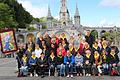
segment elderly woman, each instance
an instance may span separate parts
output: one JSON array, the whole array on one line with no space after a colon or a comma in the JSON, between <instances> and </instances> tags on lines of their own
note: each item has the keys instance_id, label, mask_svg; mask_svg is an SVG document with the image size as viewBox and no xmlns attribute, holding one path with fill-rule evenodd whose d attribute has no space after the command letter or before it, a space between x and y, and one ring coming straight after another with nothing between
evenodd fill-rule
<instances>
[{"instance_id":1,"label":"elderly woman","mask_svg":"<svg viewBox=\"0 0 120 80\"><path fill-rule=\"evenodd\" d=\"M85 72L86 76L91 76L92 72L91 69L93 62L93 55L92 55L90 50L86 50L85 52L84 61Z\"/></svg>"},{"instance_id":2,"label":"elderly woman","mask_svg":"<svg viewBox=\"0 0 120 80\"><path fill-rule=\"evenodd\" d=\"M72 78L73 76L73 68L75 61L74 56L69 52L71 51L67 51L67 54L64 58L64 63L66 67L67 78L68 77L71 75Z\"/></svg>"},{"instance_id":3,"label":"elderly woman","mask_svg":"<svg viewBox=\"0 0 120 80\"><path fill-rule=\"evenodd\" d=\"M75 64L77 72L77 76L80 76L78 75L82 76L83 74L83 57L78 51L75 57Z\"/></svg>"},{"instance_id":4,"label":"elderly woman","mask_svg":"<svg viewBox=\"0 0 120 80\"><path fill-rule=\"evenodd\" d=\"M32 56L30 58L28 62L30 69L30 76L32 77L34 75L34 71L36 71L36 63L38 59L35 54L35 52L32 52ZM35 76L38 76L38 74L35 74Z\"/></svg>"},{"instance_id":5,"label":"elderly woman","mask_svg":"<svg viewBox=\"0 0 120 80\"><path fill-rule=\"evenodd\" d=\"M27 76L28 74L28 58L26 54L24 54L21 60L21 65L20 72L19 76Z\"/></svg>"}]
</instances>

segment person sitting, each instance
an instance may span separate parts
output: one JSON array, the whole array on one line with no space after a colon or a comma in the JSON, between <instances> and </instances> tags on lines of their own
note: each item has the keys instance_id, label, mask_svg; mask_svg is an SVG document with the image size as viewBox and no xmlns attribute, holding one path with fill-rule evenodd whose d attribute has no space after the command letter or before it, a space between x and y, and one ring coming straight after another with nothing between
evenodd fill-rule
<instances>
[{"instance_id":1,"label":"person sitting","mask_svg":"<svg viewBox=\"0 0 120 80\"><path fill-rule=\"evenodd\" d=\"M109 71L108 58L108 52L107 54L106 50L102 50L101 55L102 63L103 73L104 75L108 75Z\"/></svg>"},{"instance_id":2,"label":"person sitting","mask_svg":"<svg viewBox=\"0 0 120 80\"><path fill-rule=\"evenodd\" d=\"M61 52L60 51L57 55L57 60L56 58L57 62L56 60L57 68L60 69L60 76L66 75L65 74L65 65L63 64L64 62L64 57L63 57Z\"/></svg>"},{"instance_id":3,"label":"person sitting","mask_svg":"<svg viewBox=\"0 0 120 80\"><path fill-rule=\"evenodd\" d=\"M32 56L30 58L28 63L30 68L30 74L31 78L33 76L39 76L36 74L34 75L34 71L36 71L36 66L37 58L34 51L33 53L32 51Z\"/></svg>"},{"instance_id":4,"label":"person sitting","mask_svg":"<svg viewBox=\"0 0 120 80\"><path fill-rule=\"evenodd\" d=\"M83 74L83 57L79 52L78 50L76 57L75 55L75 63L77 74L78 77L79 75L82 76Z\"/></svg>"},{"instance_id":5,"label":"person sitting","mask_svg":"<svg viewBox=\"0 0 120 80\"><path fill-rule=\"evenodd\" d=\"M91 76L92 71L91 70L93 59L93 55L92 55L90 50L86 50L88 51L85 51L84 61L84 65L85 71L86 76Z\"/></svg>"},{"instance_id":6,"label":"person sitting","mask_svg":"<svg viewBox=\"0 0 120 80\"><path fill-rule=\"evenodd\" d=\"M21 61L20 76L26 77L28 74L28 58L26 54L24 54Z\"/></svg>"},{"instance_id":7,"label":"person sitting","mask_svg":"<svg viewBox=\"0 0 120 80\"><path fill-rule=\"evenodd\" d=\"M48 59L49 69L50 67L49 71L50 69L50 74L48 75L53 76L54 76L55 72L56 60L56 58L54 54L54 51L51 51L50 57Z\"/></svg>"},{"instance_id":8,"label":"person sitting","mask_svg":"<svg viewBox=\"0 0 120 80\"><path fill-rule=\"evenodd\" d=\"M101 65L102 61L101 58L100 53L97 52L99 51L94 51L93 58L93 66L92 67L93 75L96 75L101 76L102 72L101 68L102 66Z\"/></svg>"},{"instance_id":9,"label":"person sitting","mask_svg":"<svg viewBox=\"0 0 120 80\"><path fill-rule=\"evenodd\" d=\"M117 68L117 64L119 63L119 59L117 54L115 53L115 49L112 49L109 55L108 54L108 59L110 66L110 74L113 76L118 75Z\"/></svg>"},{"instance_id":10,"label":"person sitting","mask_svg":"<svg viewBox=\"0 0 120 80\"><path fill-rule=\"evenodd\" d=\"M38 57L37 64L37 71L38 77L40 74L42 79L44 77L46 68L48 67L47 60L44 53L41 53L41 55L39 59Z\"/></svg>"},{"instance_id":11,"label":"person sitting","mask_svg":"<svg viewBox=\"0 0 120 80\"><path fill-rule=\"evenodd\" d=\"M75 61L74 56L69 52L71 51L67 51L67 54L64 58L64 63L66 67L66 73L68 78L71 74L71 77L73 77L73 68Z\"/></svg>"}]
</instances>

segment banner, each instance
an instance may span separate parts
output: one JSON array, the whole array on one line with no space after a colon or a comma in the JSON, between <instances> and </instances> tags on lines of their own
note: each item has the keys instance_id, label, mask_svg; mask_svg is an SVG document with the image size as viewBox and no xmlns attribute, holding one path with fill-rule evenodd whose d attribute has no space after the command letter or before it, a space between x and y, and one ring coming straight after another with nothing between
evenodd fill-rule
<instances>
[{"instance_id":1,"label":"banner","mask_svg":"<svg viewBox=\"0 0 120 80\"><path fill-rule=\"evenodd\" d=\"M1 30L0 33L0 41L1 45L0 43L1 47L1 51L4 53L9 54L12 52L17 51L17 46L16 41L15 34L13 29L3 29L5 30Z\"/></svg>"}]
</instances>

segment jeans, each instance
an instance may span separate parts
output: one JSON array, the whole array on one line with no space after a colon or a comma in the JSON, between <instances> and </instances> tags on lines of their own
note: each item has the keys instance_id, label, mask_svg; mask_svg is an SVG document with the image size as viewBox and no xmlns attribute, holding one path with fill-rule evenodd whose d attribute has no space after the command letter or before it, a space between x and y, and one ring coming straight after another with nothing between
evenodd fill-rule
<instances>
[{"instance_id":1,"label":"jeans","mask_svg":"<svg viewBox=\"0 0 120 80\"><path fill-rule=\"evenodd\" d=\"M57 69L60 69L60 76L65 74L65 65L63 64L59 65L57 65Z\"/></svg>"},{"instance_id":2,"label":"jeans","mask_svg":"<svg viewBox=\"0 0 120 80\"><path fill-rule=\"evenodd\" d=\"M77 73L79 73L83 74L83 67L80 65L76 65L76 69Z\"/></svg>"},{"instance_id":3,"label":"jeans","mask_svg":"<svg viewBox=\"0 0 120 80\"><path fill-rule=\"evenodd\" d=\"M24 75L25 76L27 76L28 72L28 68L27 70L28 67L26 66L22 66L20 69L20 73Z\"/></svg>"},{"instance_id":4,"label":"jeans","mask_svg":"<svg viewBox=\"0 0 120 80\"><path fill-rule=\"evenodd\" d=\"M66 64L65 68L66 66L66 71L67 75L70 74L74 73L73 72L73 64Z\"/></svg>"}]
</instances>

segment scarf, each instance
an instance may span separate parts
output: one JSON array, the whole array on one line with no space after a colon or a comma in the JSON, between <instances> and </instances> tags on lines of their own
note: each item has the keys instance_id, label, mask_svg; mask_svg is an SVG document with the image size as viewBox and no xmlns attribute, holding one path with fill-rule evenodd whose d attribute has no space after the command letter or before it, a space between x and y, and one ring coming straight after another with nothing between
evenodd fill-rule
<instances>
[{"instance_id":1,"label":"scarf","mask_svg":"<svg viewBox=\"0 0 120 80\"><path fill-rule=\"evenodd\" d=\"M89 60L91 54L88 54L87 52L86 56Z\"/></svg>"},{"instance_id":2,"label":"scarf","mask_svg":"<svg viewBox=\"0 0 120 80\"><path fill-rule=\"evenodd\" d=\"M95 61L96 60L98 60L100 55L98 54L94 54Z\"/></svg>"},{"instance_id":3,"label":"scarf","mask_svg":"<svg viewBox=\"0 0 120 80\"><path fill-rule=\"evenodd\" d=\"M30 56L34 59L37 57L35 56Z\"/></svg>"},{"instance_id":4,"label":"scarf","mask_svg":"<svg viewBox=\"0 0 120 80\"><path fill-rule=\"evenodd\" d=\"M50 56L53 62L55 56L50 55Z\"/></svg>"},{"instance_id":5,"label":"scarf","mask_svg":"<svg viewBox=\"0 0 120 80\"><path fill-rule=\"evenodd\" d=\"M109 53L111 54L114 59L115 57L115 53L111 53L113 52Z\"/></svg>"},{"instance_id":6,"label":"scarf","mask_svg":"<svg viewBox=\"0 0 120 80\"><path fill-rule=\"evenodd\" d=\"M106 49L107 45L103 45L103 48Z\"/></svg>"},{"instance_id":7,"label":"scarf","mask_svg":"<svg viewBox=\"0 0 120 80\"><path fill-rule=\"evenodd\" d=\"M95 46L93 43L93 48L98 49L98 46Z\"/></svg>"},{"instance_id":8,"label":"scarf","mask_svg":"<svg viewBox=\"0 0 120 80\"><path fill-rule=\"evenodd\" d=\"M69 48L70 52L72 51L74 47L71 47Z\"/></svg>"},{"instance_id":9,"label":"scarf","mask_svg":"<svg viewBox=\"0 0 120 80\"><path fill-rule=\"evenodd\" d=\"M79 49L79 47L76 47L74 48L75 50L76 53Z\"/></svg>"},{"instance_id":10,"label":"scarf","mask_svg":"<svg viewBox=\"0 0 120 80\"><path fill-rule=\"evenodd\" d=\"M23 62L27 63L25 62L27 62L27 57L22 57Z\"/></svg>"}]
</instances>

